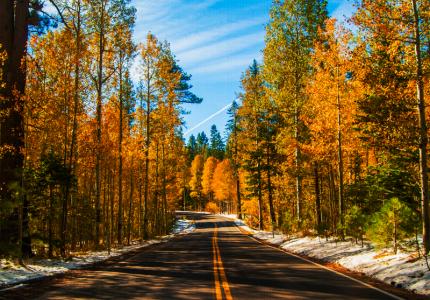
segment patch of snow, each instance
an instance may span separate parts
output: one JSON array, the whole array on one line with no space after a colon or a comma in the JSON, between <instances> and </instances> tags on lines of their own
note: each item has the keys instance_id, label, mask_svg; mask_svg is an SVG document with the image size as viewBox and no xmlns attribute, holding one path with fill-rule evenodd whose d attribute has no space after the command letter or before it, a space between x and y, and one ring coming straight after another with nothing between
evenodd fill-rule
<instances>
[{"instance_id":1,"label":"patch of snow","mask_svg":"<svg viewBox=\"0 0 430 300\"><path fill-rule=\"evenodd\" d=\"M110 253L107 251L101 251L85 253L72 253L73 257L65 260L57 259L31 259L23 266L13 261L5 259L0 259L0 286L7 286L7 289L15 288L16 286L10 287L10 285L18 284L28 280L31 280L69 271L70 270L77 269L99 262L104 261L110 258L119 256L125 253L159 243L165 242L170 238L179 234L186 234L195 230L195 225L193 221L182 219L178 219L175 224L172 234L167 236L142 242L134 241L132 245L119 248L111 249Z\"/></svg>"},{"instance_id":2,"label":"patch of snow","mask_svg":"<svg viewBox=\"0 0 430 300\"><path fill-rule=\"evenodd\" d=\"M175 234L186 234L191 232L195 230L195 223L189 220L185 219L178 219L174 227L173 232Z\"/></svg>"},{"instance_id":3,"label":"patch of snow","mask_svg":"<svg viewBox=\"0 0 430 300\"><path fill-rule=\"evenodd\" d=\"M241 220L231 217L240 229L258 239L263 240L273 245L279 246L288 251L296 254L309 256L326 262L338 264L352 271L363 273L394 286L404 288L419 294L430 295L430 273L426 265L424 258L419 259L415 253L408 253L399 251L396 255L389 249L376 250L368 241L363 247L350 241L339 241L333 238L328 239L316 237L311 237L293 238L282 234L255 230L249 227Z\"/></svg>"}]
</instances>

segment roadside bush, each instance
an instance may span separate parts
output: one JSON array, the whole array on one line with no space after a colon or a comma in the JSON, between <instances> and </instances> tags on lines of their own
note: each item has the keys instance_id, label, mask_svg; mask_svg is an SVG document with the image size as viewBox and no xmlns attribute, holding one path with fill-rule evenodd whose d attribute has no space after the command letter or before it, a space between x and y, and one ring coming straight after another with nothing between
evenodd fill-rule
<instances>
[{"instance_id":1,"label":"roadside bush","mask_svg":"<svg viewBox=\"0 0 430 300\"><path fill-rule=\"evenodd\" d=\"M403 203L397 198L392 198L385 202L380 211L372 215L372 221L366 232L368 238L378 247L385 247L392 246L394 253L397 253L400 242L406 238L413 236L414 232L414 222L416 222L416 218L415 214L407 205Z\"/></svg>"},{"instance_id":2,"label":"roadside bush","mask_svg":"<svg viewBox=\"0 0 430 300\"><path fill-rule=\"evenodd\" d=\"M345 216L345 229L348 235L352 236L357 244L359 239L360 240L363 247L364 238L363 240L363 238L365 230L367 217L363 212L361 208L355 205L354 204L347 212Z\"/></svg>"}]
</instances>

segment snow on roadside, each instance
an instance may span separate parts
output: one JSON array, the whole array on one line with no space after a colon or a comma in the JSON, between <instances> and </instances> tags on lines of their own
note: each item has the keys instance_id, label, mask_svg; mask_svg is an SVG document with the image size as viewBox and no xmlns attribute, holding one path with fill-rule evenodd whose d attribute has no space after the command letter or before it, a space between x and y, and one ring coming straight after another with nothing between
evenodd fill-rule
<instances>
[{"instance_id":1,"label":"snow on roadside","mask_svg":"<svg viewBox=\"0 0 430 300\"><path fill-rule=\"evenodd\" d=\"M110 250L112 252L104 251L92 252L84 254L75 254L72 258L67 260L55 259L31 259L25 266L25 267L10 260L4 259L0 259L0 287L14 285L25 281L44 277L66 272L70 270L77 269L121 255L131 251L146 247L150 245L166 242L170 238L179 234L186 234L195 230L195 226L193 221L182 219L178 219L174 227L172 234L161 238L145 241L143 243L137 242L132 244L132 245Z\"/></svg>"},{"instance_id":2,"label":"snow on roadside","mask_svg":"<svg viewBox=\"0 0 430 300\"><path fill-rule=\"evenodd\" d=\"M369 243L365 243L363 247L349 241L338 241L332 238L329 239L314 237L292 238L282 234L263 231L254 230L247 226L243 221L232 216L222 215L234 219L235 224L242 230L249 233L256 238L280 247L293 253L309 256L326 262L338 264L352 271L359 272L387 283L394 286L404 288L419 294L430 295L430 273L427 268L424 258L418 259L414 253L399 252L395 255L389 249L381 250L377 250Z\"/></svg>"},{"instance_id":3,"label":"snow on roadside","mask_svg":"<svg viewBox=\"0 0 430 300\"><path fill-rule=\"evenodd\" d=\"M176 223L173 230L173 234L186 234L191 232L195 230L195 223L189 220L185 219L178 219L176 222Z\"/></svg>"}]
</instances>

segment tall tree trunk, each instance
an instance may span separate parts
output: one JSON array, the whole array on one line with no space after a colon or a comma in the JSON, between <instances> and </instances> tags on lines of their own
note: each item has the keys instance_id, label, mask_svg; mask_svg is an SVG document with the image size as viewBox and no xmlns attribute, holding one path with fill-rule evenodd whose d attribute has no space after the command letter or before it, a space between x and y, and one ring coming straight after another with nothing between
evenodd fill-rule
<instances>
[{"instance_id":1,"label":"tall tree trunk","mask_svg":"<svg viewBox=\"0 0 430 300\"><path fill-rule=\"evenodd\" d=\"M295 110L295 139L296 143L295 156L295 160L296 182L296 216L298 223L300 227L301 219L302 221L301 216L302 194L302 186L301 163L301 152L299 144L299 118L298 107L296 107ZM296 106L298 105L297 103Z\"/></svg>"},{"instance_id":2,"label":"tall tree trunk","mask_svg":"<svg viewBox=\"0 0 430 300\"><path fill-rule=\"evenodd\" d=\"M236 208L237 216L239 219L243 219L241 204L241 196L240 185L240 181L239 174L237 174L236 177L236 193L237 199Z\"/></svg>"},{"instance_id":3,"label":"tall tree trunk","mask_svg":"<svg viewBox=\"0 0 430 300\"><path fill-rule=\"evenodd\" d=\"M342 147L341 114L341 101L340 96L339 67L337 65L337 119L338 141L338 162L339 184L339 213L340 223L343 229L344 223L344 212L345 208L344 197L344 177L343 154ZM344 237L344 231L342 228L342 237Z\"/></svg>"},{"instance_id":4,"label":"tall tree trunk","mask_svg":"<svg viewBox=\"0 0 430 300\"><path fill-rule=\"evenodd\" d=\"M234 163L236 182L236 194L237 198L236 209L237 216L240 220L241 219L243 218L242 214L241 199L240 182L240 178L238 160L238 156L237 125L237 112L234 117L233 133L234 137Z\"/></svg>"},{"instance_id":5,"label":"tall tree trunk","mask_svg":"<svg viewBox=\"0 0 430 300\"><path fill-rule=\"evenodd\" d=\"M155 230L153 230L157 235L160 233L159 230L160 226L159 221L160 223L159 212L159 197L158 199L159 193L159 145L157 140L156 145L156 151L155 172L155 178L154 199L154 209L155 217L153 226L155 227Z\"/></svg>"},{"instance_id":6,"label":"tall tree trunk","mask_svg":"<svg viewBox=\"0 0 430 300\"><path fill-rule=\"evenodd\" d=\"M132 162L130 173L130 185L129 204L128 215L127 234L127 244L130 245L131 233L132 224L133 214L133 198L134 188L133 169L133 164Z\"/></svg>"},{"instance_id":7,"label":"tall tree trunk","mask_svg":"<svg viewBox=\"0 0 430 300\"><path fill-rule=\"evenodd\" d=\"M337 227L336 224L336 210L337 212L336 205L336 199L337 201L336 194L335 181L334 177L335 177L333 169L331 165L329 165L329 187L330 197L330 201L332 228L332 232L335 232Z\"/></svg>"},{"instance_id":8,"label":"tall tree trunk","mask_svg":"<svg viewBox=\"0 0 430 300\"><path fill-rule=\"evenodd\" d=\"M111 171L111 186L110 205L110 244L112 245L114 242L115 237L114 236L114 225L115 227L114 218L114 205L115 185L114 172Z\"/></svg>"},{"instance_id":9,"label":"tall tree trunk","mask_svg":"<svg viewBox=\"0 0 430 300\"><path fill-rule=\"evenodd\" d=\"M315 163L314 166L314 180L315 188L316 208L316 212L317 228L319 235L321 232L321 225L322 221L321 208L321 198L320 189L319 176L318 163Z\"/></svg>"},{"instance_id":10,"label":"tall tree trunk","mask_svg":"<svg viewBox=\"0 0 430 300\"><path fill-rule=\"evenodd\" d=\"M143 227L143 239L148 239L148 211L149 189L149 159L150 135L150 124L151 102L150 81L149 70L149 66L147 66L147 81L148 79L147 86L146 102L145 123L145 128L146 132L145 139L145 168L144 191L144 206Z\"/></svg>"},{"instance_id":11,"label":"tall tree trunk","mask_svg":"<svg viewBox=\"0 0 430 300\"><path fill-rule=\"evenodd\" d=\"M163 216L163 233L167 235L167 192L166 171L166 167L165 162L166 164L165 151L165 145L163 141L162 146L162 190L163 196L162 194L163 204L163 208L162 212Z\"/></svg>"},{"instance_id":12,"label":"tall tree trunk","mask_svg":"<svg viewBox=\"0 0 430 300\"><path fill-rule=\"evenodd\" d=\"M428 177L427 154L427 149L428 139L425 106L425 100L423 70L421 48L420 18L416 0L412 0L413 12L414 16L415 42L416 68L417 101L417 108L419 116L420 140L419 148L420 160L421 197L423 245L426 254L430 252L430 231L429 208L429 196Z\"/></svg>"},{"instance_id":13,"label":"tall tree trunk","mask_svg":"<svg viewBox=\"0 0 430 300\"><path fill-rule=\"evenodd\" d=\"M0 157L0 218L3 219L3 224L0 228L0 243L8 245L9 250L21 244L21 251L26 251L22 255L31 256L30 236L23 242L19 241L19 237L24 237L23 232L30 232L23 226L28 226L27 222L20 224L19 209L17 208L10 214L1 210L10 205L17 207L22 206L22 214L28 213L28 203L25 197L14 199L14 192L11 187L22 184L23 155L21 150L24 145L24 135L23 114L24 100L22 96L25 92L26 76L26 68L25 59L27 46L28 30L29 0L19 0L17 1L0 1L0 49L7 54L6 61L3 65L1 71L5 85L0 88L0 123L0 149L2 153ZM21 215L21 221L26 220L29 216Z\"/></svg>"},{"instance_id":14,"label":"tall tree trunk","mask_svg":"<svg viewBox=\"0 0 430 300\"><path fill-rule=\"evenodd\" d=\"M118 148L119 158L118 181L118 227L117 238L118 244L122 244L123 218L123 198L122 183L123 177L122 179L123 167L122 147L123 135L123 110L124 102L123 104L122 81L122 54L120 54L119 71L119 133Z\"/></svg>"},{"instance_id":15,"label":"tall tree trunk","mask_svg":"<svg viewBox=\"0 0 430 300\"><path fill-rule=\"evenodd\" d=\"M106 241L108 254L110 254L111 248L111 238L112 234L111 230L110 213L110 204L112 200L111 199L111 180L112 182L110 169L108 167L107 176L107 185L108 193L107 197L105 214L106 216L104 219L106 220L106 224L105 229L107 233L106 236Z\"/></svg>"},{"instance_id":16,"label":"tall tree trunk","mask_svg":"<svg viewBox=\"0 0 430 300\"><path fill-rule=\"evenodd\" d=\"M77 18L74 28L76 37L75 38L76 49L75 58L75 67L74 74L75 72L74 85L74 96L73 119L71 139L69 158L68 166L67 167L69 175L72 176L75 174L74 161L76 147L77 137L78 122L77 118L79 109L79 103L80 95L79 97L80 81L81 59L81 0L76 1L77 8L76 14ZM71 177L66 183L65 193L63 201L61 227L61 240L60 251L63 258L66 254L65 248L66 246L67 225L68 205L71 184Z\"/></svg>"},{"instance_id":17,"label":"tall tree trunk","mask_svg":"<svg viewBox=\"0 0 430 300\"><path fill-rule=\"evenodd\" d=\"M272 224L272 228L276 226L276 217L274 209L273 198L273 192L271 176L271 169L272 167L270 159L270 147L268 142L267 151L267 175L268 193L268 197L269 203L270 215Z\"/></svg>"},{"instance_id":18,"label":"tall tree trunk","mask_svg":"<svg viewBox=\"0 0 430 300\"><path fill-rule=\"evenodd\" d=\"M264 229L263 210L263 206L262 187L262 183L261 168L261 164L260 159L258 159L257 166L257 170L258 190L258 201L259 221L259 230L263 230Z\"/></svg>"},{"instance_id":19,"label":"tall tree trunk","mask_svg":"<svg viewBox=\"0 0 430 300\"><path fill-rule=\"evenodd\" d=\"M143 161L139 160L138 177L138 181L139 185L138 189L139 197L139 224L138 231L139 237L142 241L143 239L143 204L142 200L143 196L142 185L142 162Z\"/></svg>"},{"instance_id":20,"label":"tall tree trunk","mask_svg":"<svg viewBox=\"0 0 430 300\"><path fill-rule=\"evenodd\" d=\"M53 191L53 187L51 183L49 186L49 205L48 224L48 257L51 258L53 257L53 220L54 216L53 205L54 201L53 196L54 198Z\"/></svg>"},{"instance_id":21,"label":"tall tree trunk","mask_svg":"<svg viewBox=\"0 0 430 300\"><path fill-rule=\"evenodd\" d=\"M297 222L299 227L301 227L302 217L302 201L303 203L302 194L303 196L302 187L302 169L300 142L300 119L299 102L302 95L302 85L300 73L300 69L298 60L298 56L294 56L294 61L295 66L294 73L294 137L296 145L295 146L295 158L296 192L296 216ZM297 29L295 39L296 45L300 45L299 31Z\"/></svg>"},{"instance_id":22,"label":"tall tree trunk","mask_svg":"<svg viewBox=\"0 0 430 300\"><path fill-rule=\"evenodd\" d=\"M32 255L31 242L31 237L29 227L29 202L27 193L23 193L23 200L21 216L21 253L23 258L27 258ZM24 157L23 166L24 170L27 166L28 148L27 134L29 125L28 122L25 122L24 141ZM22 188L25 192L26 188L24 175L22 178Z\"/></svg>"},{"instance_id":23,"label":"tall tree trunk","mask_svg":"<svg viewBox=\"0 0 430 300\"><path fill-rule=\"evenodd\" d=\"M104 170L104 174L103 195L103 204L102 208L104 213L102 218L104 237L104 246L106 250L109 246L108 238L109 234L108 221L108 206L110 195L109 196L110 190L109 191L110 183L109 172L109 168L106 164L103 169Z\"/></svg>"},{"instance_id":24,"label":"tall tree trunk","mask_svg":"<svg viewBox=\"0 0 430 300\"><path fill-rule=\"evenodd\" d=\"M96 201L95 205L96 211L96 225L95 244L96 248L98 248L100 241L101 208L100 207L101 193L100 195L101 187L101 178L100 174L101 168L101 155L102 133L102 104L103 94L102 96L103 88L103 70L104 48L104 28L105 18L104 14L105 6L105 2L101 0L101 4L100 13L101 13L100 20L99 45L98 71L97 84L97 93L96 114L97 128L96 139L97 143L96 160Z\"/></svg>"}]
</instances>

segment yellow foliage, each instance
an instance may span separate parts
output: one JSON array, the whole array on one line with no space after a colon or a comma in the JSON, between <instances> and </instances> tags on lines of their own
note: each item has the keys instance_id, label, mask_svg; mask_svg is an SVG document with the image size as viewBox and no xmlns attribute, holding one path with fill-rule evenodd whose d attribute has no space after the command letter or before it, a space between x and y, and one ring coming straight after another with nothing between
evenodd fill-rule
<instances>
[{"instance_id":1,"label":"yellow foliage","mask_svg":"<svg viewBox=\"0 0 430 300\"><path fill-rule=\"evenodd\" d=\"M215 197L218 201L225 201L230 202L234 200L235 192L235 181L233 169L231 165L230 160L226 159L217 165L214 173L213 180L213 185L214 189Z\"/></svg>"},{"instance_id":2,"label":"yellow foliage","mask_svg":"<svg viewBox=\"0 0 430 300\"><path fill-rule=\"evenodd\" d=\"M205 211L208 212L209 212L213 214L219 213L219 209L218 205L214 202L209 202L206 204Z\"/></svg>"},{"instance_id":3,"label":"yellow foliage","mask_svg":"<svg viewBox=\"0 0 430 300\"><path fill-rule=\"evenodd\" d=\"M217 159L213 157L209 157L206 161L204 165L203 173L202 178L202 183L203 193L205 196L209 196L210 194L214 192L214 188L213 179L215 170L218 163Z\"/></svg>"}]
</instances>

